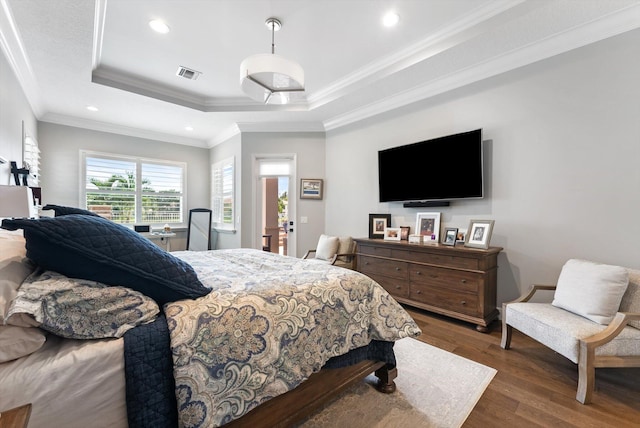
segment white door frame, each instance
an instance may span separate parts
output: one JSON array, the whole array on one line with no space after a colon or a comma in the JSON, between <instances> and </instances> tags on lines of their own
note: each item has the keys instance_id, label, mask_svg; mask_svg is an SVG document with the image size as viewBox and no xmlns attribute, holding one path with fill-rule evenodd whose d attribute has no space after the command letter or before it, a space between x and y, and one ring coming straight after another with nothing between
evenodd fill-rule
<instances>
[{"instance_id":1,"label":"white door frame","mask_svg":"<svg viewBox=\"0 0 640 428\"><path fill-rule=\"evenodd\" d=\"M287 249L288 255L296 257L297 228L296 215L297 187L297 174L296 169L297 161L297 157L295 153L271 153L267 154L252 154L252 199L254 202L252 205L252 248L262 249L261 226L262 221L261 214L262 192L261 180L263 177L259 175L259 166L261 160L281 160L290 162L289 186L288 191L288 210L289 220L294 222L293 226L289 226L289 229L293 229L293 232L288 232Z\"/></svg>"}]
</instances>

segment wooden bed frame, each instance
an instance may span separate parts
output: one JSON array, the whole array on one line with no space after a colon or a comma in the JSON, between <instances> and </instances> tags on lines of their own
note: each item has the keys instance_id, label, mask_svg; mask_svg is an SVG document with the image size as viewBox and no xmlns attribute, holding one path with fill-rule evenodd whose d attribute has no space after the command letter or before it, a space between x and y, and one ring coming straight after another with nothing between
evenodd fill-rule
<instances>
[{"instance_id":1,"label":"wooden bed frame","mask_svg":"<svg viewBox=\"0 0 640 428\"><path fill-rule=\"evenodd\" d=\"M349 387L374 372L379 379L377 389L383 393L393 393L396 388L394 380L397 376L397 369L388 367L387 363L375 361L366 360L357 364L341 368L323 369L319 372L312 375L307 380L291 391L276 397L262 404L240 418L225 425L231 427L288 427L304 419Z\"/></svg>"}]
</instances>

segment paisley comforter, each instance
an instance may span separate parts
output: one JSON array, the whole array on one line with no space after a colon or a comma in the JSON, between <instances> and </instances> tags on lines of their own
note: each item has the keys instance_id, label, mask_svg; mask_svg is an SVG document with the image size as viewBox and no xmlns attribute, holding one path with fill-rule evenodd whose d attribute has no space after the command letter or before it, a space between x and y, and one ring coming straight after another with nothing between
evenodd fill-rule
<instances>
[{"instance_id":1,"label":"paisley comforter","mask_svg":"<svg viewBox=\"0 0 640 428\"><path fill-rule=\"evenodd\" d=\"M263 402L294 388L323 366L331 358L368 344L372 340L390 341L420 335L420 329L399 304L378 284L360 273L329 265L250 249L235 249L200 252L177 252L171 253L192 265L203 284L213 290L209 295L193 300L184 300L166 304L165 311L169 327L180 422L181 426L206 427L220 426L240 417Z\"/></svg>"}]
</instances>

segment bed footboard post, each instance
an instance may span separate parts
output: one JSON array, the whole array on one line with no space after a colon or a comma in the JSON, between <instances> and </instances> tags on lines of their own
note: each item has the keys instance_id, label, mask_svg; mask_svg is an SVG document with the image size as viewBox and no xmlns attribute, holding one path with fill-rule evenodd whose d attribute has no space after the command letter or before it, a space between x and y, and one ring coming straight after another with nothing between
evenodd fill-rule
<instances>
[{"instance_id":1,"label":"bed footboard post","mask_svg":"<svg viewBox=\"0 0 640 428\"><path fill-rule=\"evenodd\" d=\"M388 365L384 365L384 366L375 371L375 375L379 380L377 387L378 390L383 393L392 393L396 391L396 386L394 380L397 376L397 368Z\"/></svg>"}]
</instances>

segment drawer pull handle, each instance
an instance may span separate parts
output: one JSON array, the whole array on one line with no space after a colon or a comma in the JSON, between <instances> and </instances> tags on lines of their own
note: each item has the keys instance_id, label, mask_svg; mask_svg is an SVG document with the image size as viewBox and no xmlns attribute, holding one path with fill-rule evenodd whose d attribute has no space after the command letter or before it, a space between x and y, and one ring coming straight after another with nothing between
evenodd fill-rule
<instances>
[{"instance_id":1,"label":"drawer pull handle","mask_svg":"<svg viewBox=\"0 0 640 428\"><path fill-rule=\"evenodd\" d=\"M421 272L420 271L416 271L417 276L418 275L421 275Z\"/></svg>"},{"instance_id":2,"label":"drawer pull handle","mask_svg":"<svg viewBox=\"0 0 640 428\"><path fill-rule=\"evenodd\" d=\"M462 300L464 301L461 301L462 306L463 305L466 305L466 301Z\"/></svg>"},{"instance_id":3,"label":"drawer pull handle","mask_svg":"<svg viewBox=\"0 0 640 428\"><path fill-rule=\"evenodd\" d=\"M369 264L369 263L368 261L363 264L367 265Z\"/></svg>"},{"instance_id":4,"label":"drawer pull handle","mask_svg":"<svg viewBox=\"0 0 640 428\"><path fill-rule=\"evenodd\" d=\"M465 284L467 282L466 279L462 279L461 282L461 283Z\"/></svg>"},{"instance_id":5,"label":"drawer pull handle","mask_svg":"<svg viewBox=\"0 0 640 428\"><path fill-rule=\"evenodd\" d=\"M400 288L401 290L401 286L397 285L396 284L395 289L399 290Z\"/></svg>"},{"instance_id":6,"label":"drawer pull handle","mask_svg":"<svg viewBox=\"0 0 640 428\"><path fill-rule=\"evenodd\" d=\"M395 268L396 271L400 271L400 268L398 267Z\"/></svg>"},{"instance_id":7,"label":"drawer pull handle","mask_svg":"<svg viewBox=\"0 0 640 428\"><path fill-rule=\"evenodd\" d=\"M417 290L416 293L417 294L421 294L421 290Z\"/></svg>"}]
</instances>

